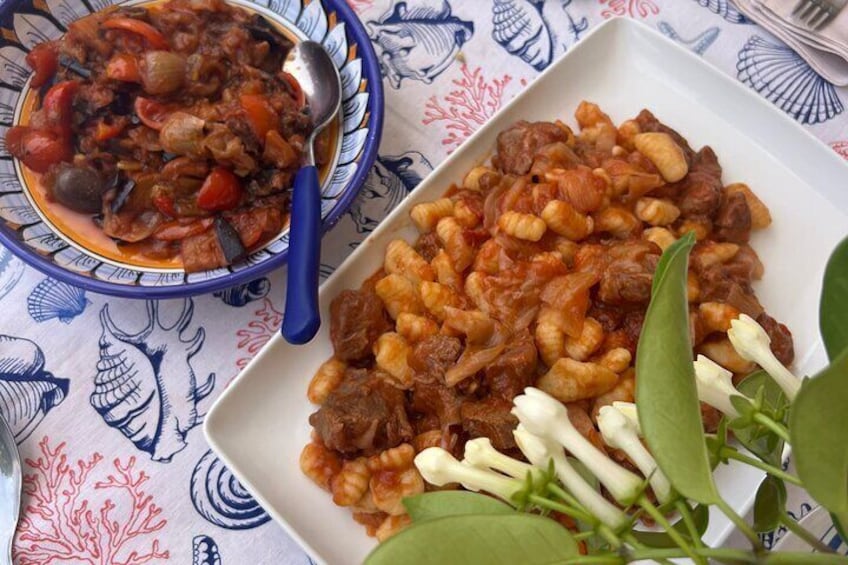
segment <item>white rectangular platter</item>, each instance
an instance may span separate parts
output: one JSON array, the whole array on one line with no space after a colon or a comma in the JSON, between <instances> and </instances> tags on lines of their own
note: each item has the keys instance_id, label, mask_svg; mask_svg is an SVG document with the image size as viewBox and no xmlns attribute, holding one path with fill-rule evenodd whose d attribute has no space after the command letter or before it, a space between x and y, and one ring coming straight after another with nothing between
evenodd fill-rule
<instances>
[{"instance_id":1,"label":"white rectangular platter","mask_svg":"<svg viewBox=\"0 0 848 565\"><path fill-rule=\"evenodd\" d=\"M825 260L848 228L848 166L832 151L761 97L649 28L627 19L612 19L599 27L548 69L449 157L373 232L321 288L320 299L324 323L318 336L306 346L291 346L276 335L221 396L206 418L205 432L212 448L265 509L317 560L334 564L361 563L375 542L352 519L349 511L333 505L330 496L301 474L297 460L310 435L309 416L315 409L304 396L312 373L333 353L329 337L329 303L343 288L356 288L382 264L384 246L395 237L413 241L418 235L407 216L414 203L436 199L473 166L490 157L498 133L518 120L560 120L573 124L572 113L582 99L595 101L618 123L647 107L662 121L679 131L693 146L712 145L724 169L724 182L746 182L769 205L774 224L751 241L767 268L757 292L767 311L794 331L797 369L802 375L825 365L817 328L818 299ZM728 500L740 513L749 510L760 475L745 468L720 468L717 479ZM733 528L726 519L715 515L704 539L714 546L721 543Z\"/></svg>"}]
</instances>

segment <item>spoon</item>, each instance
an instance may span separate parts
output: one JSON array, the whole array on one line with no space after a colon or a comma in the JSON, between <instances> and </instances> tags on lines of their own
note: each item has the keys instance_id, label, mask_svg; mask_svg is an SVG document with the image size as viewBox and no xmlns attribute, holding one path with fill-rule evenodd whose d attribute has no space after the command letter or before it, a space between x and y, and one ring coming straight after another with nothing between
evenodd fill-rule
<instances>
[{"instance_id":1,"label":"spoon","mask_svg":"<svg viewBox=\"0 0 848 565\"><path fill-rule=\"evenodd\" d=\"M12 565L12 545L19 517L22 485L21 478L21 467L19 455L14 437L3 417L0 414L0 563Z\"/></svg>"},{"instance_id":2,"label":"spoon","mask_svg":"<svg viewBox=\"0 0 848 565\"><path fill-rule=\"evenodd\" d=\"M284 70L294 76L303 91L311 119L312 130L306 142L305 163L296 175L292 194L287 287L282 335L291 344L304 344L313 338L320 325L320 315L318 309L318 288L320 255L321 211L320 188L313 147L315 138L333 119L339 111L341 96L341 83L338 71L331 58L318 42L304 41L294 45L284 65Z\"/></svg>"}]
</instances>

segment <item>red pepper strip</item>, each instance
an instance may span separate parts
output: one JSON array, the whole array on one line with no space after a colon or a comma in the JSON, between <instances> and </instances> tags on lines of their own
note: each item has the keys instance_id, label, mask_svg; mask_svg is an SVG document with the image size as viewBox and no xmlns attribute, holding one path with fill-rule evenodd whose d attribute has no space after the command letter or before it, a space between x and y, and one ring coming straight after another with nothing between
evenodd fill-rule
<instances>
[{"instance_id":1,"label":"red pepper strip","mask_svg":"<svg viewBox=\"0 0 848 565\"><path fill-rule=\"evenodd\" d=\"M34 70L34 75L31 81L32 88L38 88L47 83L55 74L58 68L58 54L56 44L52 42L45 42L37 45L26 55L25 59L30 68Z\"/></svg>"},{"instance_id":2,"label":"red pepper strip","mask_svg":"<svg viewBox=\"0 0 848 565\"><path fill-rule=\"evenodd\" d=\"M95 141L102 142L114 138L121 134L125 128L126 124L124 122L106 123L104 120L97 123L94 135Z\"/></svg>"},{"instance_id":3,"label":"red pepper strip","mask_svg":"<svg viewBox=\"0 0 848 565\"><path fill-rule=\"evenodd\" d=\"M181 224L177 221L168 222L161 227L153 234L153 238L165 241L179 241L191 236L199 234L204 232L212 226L215 218L205 218L186 224Z\"/></svg>"},{"instance_id":4,"label":"red pepper strip","mask_svg":"<svg viewBox=\"0 0 848 565\"><path fill-rule=\"evenodd\" d=\"M123 17L117 17L108 19L102 23L102 28L126 31L137 34L144 38L150 45L156 49L166 50L170 48L166 38L153 26L145 22L133 18Z\"/></svg>"},{"instance_id":5,"label":"red pepper strip","mask_svg":"<svg viewBox=\"0 0 848 565\"><path fill-rule=\"evenodd\" d=\"M152 200L155 207L162 213L171 217L177 217L178 215L174 206L173 197L161 194L160 195L154 196Z\"/></svg>"},{"instance_id":6,"label":"red pepper strip","mask_svg":"<svg viewBox=\"0 0 848 565\"><path fill-rule=\"evenodd\" d=\"M44 98L42 106L44 112L46 125L52 130L64 137L70 138L71 132L71 122L74 98L80 87L79 83L72 80L58 83L49 89Z\"/></svg>"},{"instance_id":7,"label":"red pepper strip","mask_svg":"<svg viewBox=\"0 0 848 565\"><path fill-rule=\"evenodd\" d=\"M305 95L299 83L295 77L291 74L287 72L283 72L282 74L287 83L289 84L293 92L294 97L299 108L303 108L306 102L305 99Z\"/></svg>"},{"instance_id":8,"label":"red pepper strip","mask_svg":"<svg viewBox=\"0 0 848 565\"><path fill-rule=\"evenodd\" d=\"M276 130L279 125L279 119L276 113L269 103L265 96L257 94L241 94L239 98L240 103L246 114L249 123L252 129L260 141L260 144L264 145L266 134L271 130Z\"/></svg>"}]
</instances>

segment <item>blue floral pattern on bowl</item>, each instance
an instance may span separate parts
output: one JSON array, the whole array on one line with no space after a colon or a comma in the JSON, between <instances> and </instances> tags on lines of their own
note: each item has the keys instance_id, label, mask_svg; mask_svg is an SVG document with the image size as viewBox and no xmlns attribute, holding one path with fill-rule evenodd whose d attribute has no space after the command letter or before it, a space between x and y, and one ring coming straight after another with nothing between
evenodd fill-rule
<instances>
[{"instance_id":1,"label":"blue floral pattern on bowl","mask_svg":"<svg viewBox=\"0 0 848 565\"><path fill-rule=\"evenodd\" d=\"M5 146L5 133L18 119L31 72L25 61L26 53L41 41L60 38L71 22L114 3L107 0L25 0L8 2L0 10L0 25L4 29L0 41L0 242L28 263L59 280L101 293L140 298L171 298L219 290L251 281L286 262L290 237L287 230L242 262L229 267L187 274L181 270L147 268L123 264L88 251L54 228L32 202L22 179L20 164L10 156ZM343 93L343 101L336 161L322 186L322 220L325 231L335 224L352 203L374 162L382 128L383 99L380 68L367 34L354 13L344 0L227 0L233 4L246 7L282 25L301 40L311 39L323 45L340 71Z\"/></svg>"}]
</instances>

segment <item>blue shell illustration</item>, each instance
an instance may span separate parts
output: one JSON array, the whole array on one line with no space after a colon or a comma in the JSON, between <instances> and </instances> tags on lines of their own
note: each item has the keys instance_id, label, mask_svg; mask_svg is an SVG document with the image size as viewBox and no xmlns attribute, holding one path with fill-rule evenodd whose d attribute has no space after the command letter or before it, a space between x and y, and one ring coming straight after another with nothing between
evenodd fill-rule
<instances>
[{"instance_id":1,"label":"blue shell illustration","mask_svg":"<svg viewBox=\"0 0 848 565\"><path fill-rule=\"evenodd\" d=\"M772 42L754 34L747 42L738 54L737 75L739 79L750 86L802 124L814 124L826 121L841 113L844 107L833 85L816 73L805 61L786 45Z\"/></svg>"},{"instance_id":2,"label":"blue shell illustration","mask_svg":"<svg viewBox=\"0 0 848 565\"><path fill-rule=\"evenodd\" d=\"M270 517L252 497L219 459L209 450L199 460L192 474L190 485L190 493L194 507L201 516L214 525L233 530L241 530L254 528L269 521Z\"/></svg>"},{"instance_id":3,"label":"blue shell illustration","mask_svg":"<svg viewBox=\"0 0 848 565\"><path fill-rule=\"evenodd\" d=\"M9 425L18 444L24 441L49 412L63 401L68 394L69 380L55 377L49 372L44 370L44 356L40 348L32 341L22 338L0 335L0 412Z\"/></svg>"},{"instance_id":4,"label":"blue shell illustration","mask_svg":"<svg viewBox=\"0 0 848 565\"><path fill-rule=\"evenodd\" d=\"M215 541L211 537L204 535L198 535L193 538L192 543L192 556L193 558L192 565L221 565L222 561L218 547Z\"/></svg>"},{"instance_id":5,"label":"blue shell illustration","mask_svg":"<svg viewBox=\"0 0 848 565\"><path fill-rule=\"evenodd\" d=\"M37 322L44 322L51 319L57 318L62 322L68 324L77 316L82 313L91 302L85 296L85 290L47 277L35 287L27 299L27 305L30 316Z\"/></svg>"},{"instance_id":6,"label":"blue shell illustration","mask_svg":"<svg viewBox=\"0 0 848 565\"><path fill-rule=\"evenodd\" d=\"M495 0L493 6L493 25L492 38L511 54L519 57L537 70L542 70L550 64L553 54L553 44L550 31L542 16L542 11L544 0Z\"/></svg>"},{"instance_id":7,"label":"blue shell illustration","mask_svg":"<svg viewBox=\"0 0 848 565\"><path fill-rule=\"evenodd\" d=\"M187 330L193 315L193 301L185 298L178 320L171 326L163 325L159 315L159 302L150 301L146 303L148 323L140 332L132 334L118 328L110 316L108 303L100 310L101 333L94 389L90 396L89 402L110 426L116 428L135 444L137 448L150 454L153 461L170 462L173 455L186 447L186 436L191 429L200 423L201 418L197 411L197 403L212 392L215 382L215 373L210 374L203 383L198 383L190 361L202 347L205 337L204 329L199 327L191 337L187 337Z\"/></svg>"},{"instance_id":8,"label":"blue shell illustration","mask_svg":"<svg viewBox=\"0 0 848 565\"><path fill-rule=\"evenodd\" d=\"M701 6L707 8L714 13L721 16L726 20L732 23L744 24L748 23L752 23L749 19L736 8L730 0L694 0Z\"/></svg>"},{"instance_id":9,"label":"blue shell illustration","mask_svg":"<svg viewBox=\"0 0 848 565\"><path fill-rule=\"evenodd\" d=\"M721 33L720 27L715 26L711 27L691 39L687 39L679 35L675 29L667 22L660 22L658 25L659 30L665 35L674 40L688 47L694 52L699 55L703 55L706 51L715 41Z\"/></svg>"},{"instance_id":10,"label":"blue shell illustration","mask_svg":"<svg viewBox=\"0 0 848 565\"><path fill-rule=\"evenodd\" d=\"M0 298L8 294L17 283L21 277L24 271L24 264L18 259L8 250L0 245Z\"/></svg>"},{"instance_id":11,"label":"blue shell illustration","mask_svg":"<svg viewBox=\"0 0 848 565\"><path fill-rule=\"evenodd\" d=\"M350 213L356 225L357 233L366 233L372 231L388 212L403 200L433 168L424 155L416 151L410 151L397 156L379 156L366 181L361 193L351 207Z\"/></svg>"},{"instance_id":12,"label":"blue shell illustration","mask_svg":"<svg viewBox=\"0 0 848 565\"><path fill-rule=\"evenodd\" d=\"M263 277L247 283L239 285L223 290L214 292L214 295L230 306L238 307L242 307L255 300L263 298L269 293L271 284L268 278Z\"/></svg>"},{"instance_id":13,"label":"blue shell illustration","mask_svg":"<svg viewBox=\"0 0 848 565\"><path fill-rule=\"evenodd\" d=\"M403 79L417 80L429 84L452 63L463 45L469 41L475 29L472 22L462 20L452 15L450 4L444 0L397 0L378 20L367 22L368 32L381 59L381 66L384 74L395 89L399 88Z\"/></svg>"}]
</instances>

